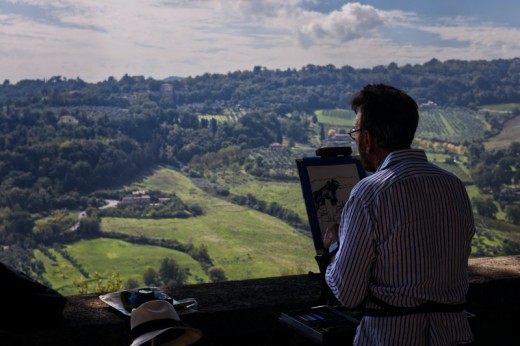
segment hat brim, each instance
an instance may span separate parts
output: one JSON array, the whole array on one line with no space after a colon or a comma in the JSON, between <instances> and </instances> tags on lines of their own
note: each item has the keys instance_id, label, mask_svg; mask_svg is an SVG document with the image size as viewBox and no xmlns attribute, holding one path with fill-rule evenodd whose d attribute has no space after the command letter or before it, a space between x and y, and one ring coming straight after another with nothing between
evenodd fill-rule
<instances>
[{"instance_id":1,"label":"hat brim","mask_svg":"<svg viewBox=\"0 0 520 346\"><path fill-rule=\"evenodd\" d=\"M202 333L199 329L188 327L180 326L176 326L146 333L137 337L130 346L138 346L143 344L157 337L161 339L159 345L170 346L180 346L189 345L197 341L202 337Z\"/></svg>"}]
</instances>

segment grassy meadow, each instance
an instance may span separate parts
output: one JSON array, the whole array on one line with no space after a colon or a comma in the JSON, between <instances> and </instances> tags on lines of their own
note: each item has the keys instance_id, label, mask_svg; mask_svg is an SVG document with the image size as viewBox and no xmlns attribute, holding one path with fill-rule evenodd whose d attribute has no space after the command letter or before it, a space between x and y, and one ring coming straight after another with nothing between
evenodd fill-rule
<instances>
[{"instance_id":1,"label":"grassy meadow","mask_svg":"<svg viewBox=\"0 0 520 346\"><path fill-rule=\"evenodd\" d=\"M274 201L297 213L301 218L302 220L306 220L308 216L305 209L300 183L290 183L292 182L283 183L279 182L273 183L262 181L254 181L249 184L240 186L236 186L231 189L231 192L237 194L247 194L249 193L254 195L261 200Z\"/></svg>"},{"instance_id":2,"label":"grassy meadow","mask_svg":"<svg viewBox=\"0 0 520 346\"><path fill-rule=\"evenodd\" d=\"M243 206L237 205L209 194L195 185L190 178L168 167L158 167L149 174L122 188L129 190L157 190L169 194L174 194L187 204L200 206L204 212L201 216L184 219L144 219L104 217L101 222L102 231L156 239L175 240L181 243L206 246L214 265L223 268L228 280L236 280L318 272L312 238L299 232L281 220ZM189 268L190 275L186 284L192 284L211 281L198 262L185 253L156 246L133 244L120 240L104 238L99 238L66 245L65 249L92 277L95 272L107 277L116 272L124 282L131 278L143 285L143 274L149 267L158 271L163 258L172 258L183 267ZM306 222L307 216L299 181L274 182L257 179L235 168L207 173L207 179L218 186L227 189L231 194L244 196L250 194L267 203L275 202L296 213ZM482 112L495 112L499 118L518 105L506 105L501 107L490 107L474 111L469 116L459 109L440 109L422 114L418 134L424 138L424 143L434 143L439 138L449 138L454 144L473 136L483 136L487 124ZM72 282L86 280L77 269L58 252L50 248L52 259L35 249L35 258L42 261L46 269L45 277L53 286L65 295L76 294L77 290ZM504 222L504 212L498 212L496 221L476 216L479 232L475 238L474 251L477 245L489 248L499 248L508 239L520 242L519 227ZM476 186L471 185L472 179L463 153L453 153L442 146L425 148L430 159L440 166L452 172L468 183L467 188L470 198L484 197ZM339 110L317 111L318 124L310 124L316 127L314 136L318 138L319 123L330 129L353 127L355 115L351 110ZM520 116L507 121L502 132L485 143L486 149L501 148L517 139L520 129ZM208 119L215 116L217 121L232 121L234 114L204 116ZM308 150L309 146L296 143L293 150ZM259 155L265 155L264 162L270 162L267 150ZM63 218L67 215L57 214L52 217ZM287 162L295 162L293 157L287 157Z\"/></svg>"},{"instance_id":3,"label":"grassy meadow","mask_svg":"<svg viewBox=\"0 0 520 346\"><path fill-rule=\"evenodd\" d=\"M221 266L224 270L228 280L237 280L287 275L300 274L318 270L314 257L315 252L311 237L299 232L281 220L245 207L230 203L207 194L194 185L189 178L176 171L166 168L159 168L152 174L126 188L131 189L159 190L169 193L174 193L186 203L200 205L204 211L204 215L186 219L162 219L102 218L101 230L156 239L174 239L183 244L205 245L215 266ZM173 258L180 266L189 268L190 275L186 284L210 282L209 278L201 268L199 263L186 254L178 251L154 246L133 244L120 240L100 238L92 240L83 240L66 246L66 251L82 265L84 269L92 275L98 273L107 278L114 272L119 273L123 283L132 278L143 285L143 274L147 268L159 269L162 259L166 257ZM57 261L53 261L37 251L37 258L42 260L48 269L45 276L55 288L66 295L77 293L73 281L87 281L70 263L56 253ZM256 196L268 201L277 200L282 195L302 207L294 208L304 214L303 201L299 185L293 184L291 188L283 188L281 184L274 184L272 192L264 185L262 196ZM265 184L258 183L257 187Z\"/></svg>"},{"instance_id":4,"label":"grassy meadow","mask_svg":"<svg viewBox=\"0 0 520 346\"><path fill-rule=\"evenodd\" d=\"M497 135L493 137L486 141L485 146L486 150L503 149L507 148L513 141L520 142L520 116L518 116L508 121L507 121L504 127L504 130Z\"/></svg>"},{"instance_id":5,"label":"grassy meadow","mask_svg":"<svg viewBox=\"0 0 520 346\"><path fill-rule=\"evenodd\" d=\"M64 295L77 294L77 291L73 284L74 280L83 279L81 274L70 262L63 258L61 254L57 253L54 249L50 249L51 254L55 256L55 261L46 256L39 250L34 251L34 258L42 262L46 270L44 277L51 283L53 288L57 290Z\"/></svg>"},{"instance_id":6,"label":"grassy meadow","mask_svg":"<svg viewBox=\"0 0 520 346\"><path fill-rule=\"evenodd\" d=\"M348 127L349 129L354 126L355 117L355 113L351 110L343 109L335 109L333 110L319 110L315 112L319 123L328 125L333 126Z\"/></svg>"}]
</instances>

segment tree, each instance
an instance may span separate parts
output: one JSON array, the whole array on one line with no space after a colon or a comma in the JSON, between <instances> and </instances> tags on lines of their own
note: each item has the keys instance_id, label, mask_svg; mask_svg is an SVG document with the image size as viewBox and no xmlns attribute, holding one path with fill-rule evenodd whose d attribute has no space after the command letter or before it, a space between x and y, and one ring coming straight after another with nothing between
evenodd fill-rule
<instances>
[{"instance_id":1,"label":"tree","mask_svg":"<svg viewBox=\"0 0 520 346\"><path fill-rule=\"evenodd\" d=\"M196 259L203 267L207 267L212 265L212 261L209 255L209 251L207 245L203 244L199 247L197 247L193 246L189 252L192 258Z\"/></svg>"},{"instance_id":2,"label":"tree","mask_svg":"<svg viewBox=\"0 0 520 346\"><path fill-rule=\"evenodd\" d=\"M128 289L134 289L139 287L140 286L138 281L136 279L130 278L129 278L126 283L125 288Z\"/></svg>"},{"instance_id":3,"label":"tree","mask_svg":"<svg viewBox=\"0 0 520 346\"><path fill-rule=\"evenodd\" d=\"M491 218L496 218L496 213L498 212L498 208L497 207L494 203L493 199L489 197L485 197L487 198L474 198L472 201L475 208L476 208L478 213L483 216Z\"/></svg>"},{"instance_id":4,"label":"tree","mask_svg":"<svg viewBox=\"0 0 520 346\"><path fill-rule=\"evenodd\" d=\"M220 266L214 266L209 268L208 273L209 279L210 277L211 282L219 282L226 281L227 279L224 268Z\"/></svg>"},{"instance_id":5,"label":"tree","mask_svg":"<svg viewBox=\"0 0 520 346\"><path fill-rule=\"evenodd\" d=\"M159 275L154 269L150 268L149 268L144 272L143 276L143 280L146 286L160 286L160 282Z\"/></svg>"},{"instance_id":6,"label":"tree","mask_svg":"<svg viewBox=\"0 0 520 346\"><path fill-rule=\"evenodd\" d=\"M199 120L197 116L197 115L190 113L182 113L180 117L180 123L183 128L188 128L195 129L199 128Z\"/></svg>"},{"instance_id":7,"label":"tree","mask_svg":"<svg viewBox=\"0 0 520 346\"><path fill-rule=\"evenodd\" d=\"M489 167L484 164L478 164L475 168L473 172L475 184L480 188L484 188L488 187L492 189L496 189L500 187L502 183L502 180L500 176L496 174L494 169Z\"/></svg>"},{"instance_id":8,"label":"tree","mask_svg":"<svg viewBox=\"0 0 520 346\"><path fill-rule=\"evenodd\" d=\"M508 205L505 209L506 216L507 220L516 225L520 225L520 206L516 205Z\"/></svg>"},{"instance_id":9,"label":"tree","mask_svg":"<svg viewBox=\"0 0 520 346\"><path fill-rule=\"evenodd\" d=\"M97 236L101 234L100 220L98 218L94 217L85 217L87 218L82 218L79 223L79 226L77 232L86 238L93 237Z\"/></svg>"},{"instance_id":10,"label":"tree","mask_svg":"<svg viewBox=\"0 0 520 346\"><path fill-rule=\"evenodd\" d=\"M215 135L217 132L218 128L218 124L215 118L211 118L210 121L210 128L213 135Z\"/></svg>"},{"instance_id":11,"label":"tree","mask_svg":"<svg viewBox=\"0 0 520 346\"><path fill-rule=\"evenodd\" d=\"M161 280L164 285L169 286L182 286L186 281L188 273L186 268L181 268L175 260L171 258L164 258L161 263L159 271L159 275Z\"/></svg>"}]
</instances>

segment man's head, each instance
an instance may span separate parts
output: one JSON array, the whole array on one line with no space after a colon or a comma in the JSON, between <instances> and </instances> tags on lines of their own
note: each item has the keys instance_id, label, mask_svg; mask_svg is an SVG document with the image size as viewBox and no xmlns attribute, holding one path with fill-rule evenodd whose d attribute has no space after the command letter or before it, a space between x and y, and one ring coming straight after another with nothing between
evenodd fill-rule
<instances>
[{"instance_id":1,"label":"man's head","mask_svg":"<svg viewBox=\"0 0 520 346\"><path fill-rule=\"evenodd\" d=\"M391 86L380 84L376 85L367 85L355 95L351 103L352 108L356 113L355 129L359 130L356 134L356 140L361 158L367 170L374 171L390 151L410 148L417 128L419 119L418 106L412 98L404 92Z\"/></svg>"}]
</instances>

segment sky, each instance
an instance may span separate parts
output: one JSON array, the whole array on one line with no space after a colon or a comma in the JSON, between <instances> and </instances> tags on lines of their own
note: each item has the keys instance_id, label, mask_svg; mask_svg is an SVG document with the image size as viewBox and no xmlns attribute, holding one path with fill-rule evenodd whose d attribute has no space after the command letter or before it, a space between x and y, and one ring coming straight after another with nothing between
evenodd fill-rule
<instances>
[{"instance_id":1,"label":"sky","mask_svg":"<svg viewBox=\"0 0 520 346\"><path fill-rule=\"evenodd\" d=\"M184 77L213 73L225 74L229 72L251 70L257 65L273 70L300 69L310 64L368 68L395 63L399 66L422 64L434 58L441 60L488 60L520 57L520 0L378 0L353 2L337 0L65 0L0 0L0 81L9 80L12 84L24 79L48 79L54 76L97 82L113 77L119 79L126 74L161 79L173 76Z\"/></svg>"}]
</instances>

